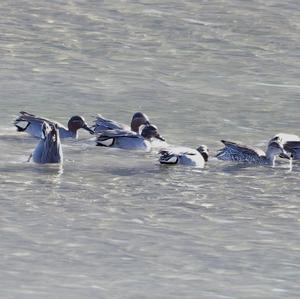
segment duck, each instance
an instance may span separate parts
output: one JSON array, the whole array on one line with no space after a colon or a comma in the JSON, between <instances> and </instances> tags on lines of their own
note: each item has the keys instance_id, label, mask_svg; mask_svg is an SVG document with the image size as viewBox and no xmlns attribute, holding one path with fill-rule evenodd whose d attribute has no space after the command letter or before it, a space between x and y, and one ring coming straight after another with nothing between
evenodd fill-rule
<instances>
[{"instance_id":1,"label":"duck","mask_svg":"<svg viewBox=\"0 0 300 299\"><path fill-rule=\"evenodd\" d=\"M46 122L51 125L57 127L59 131L61 139L67 138L71 138L78 139L78 130L82 128L88 131L89 133L94 134L94 131L90 128L88 126L85 120L82 116L76 115L77 116L72 116L68 122L68 128L57 122L52 120L34 115L24 111L20 111L20 116L13 122L19 132L25 132L29 134L34 137L41 138L42 136L42 128L44 123Z\"/></svg>"},{"instance_id":2,"label":"duck","mask_svg":"<svg viewBox=\"0 0 300 299\"><path fill-rule=\"evenodd\" d=\"M152 124L153 125L147 125L143 127L140 134L129 130L116 129L114 130L106 130L99 134L96 138L96 145L99 146L118 148L122 149L131 150L136 150L151 151L151 140L154 138L164 141L165 139L160 135L156 126Z\"/></svg>"},{"instance_id":3,"label":"duck","mask_svg":"<svg viewBox=\"0 0 300 299\"><path fill-rule=\"evenodd\" d=\"M59 129L56 125L52 126L47 122L43 122L42 125L42 130L41 128L42 133L41 137L33 152L29 157L28 162L32 158L34 162L40 164L53 163L57 163L61 164L63 161L63 155L60 137Z\"/></svg>"},{"instance_id":4,"label":"duck","mask_svg":"<svg viewBox=\"0 0 300 299\"><path fill-rule=\"evenodd\" d=\"M203 168L208 160L209 155L208 154L208 150L207 146L203 145L202 145L197 148L198 149L194 149L183 147L173 148L167 149L163 149L159 152L160 154L159 162L162 164L175 165L181 165L198 167Z\"/></svg>"},{"instance_id":5,"label":"duck","mask_svg":"<svg viewBox=\"0 0 300 299\"><path fill-rule=\"evenodd\" d=\"M298 135L283 133L278 133L271 139L269 143L273 141L278 141L282 143L283 145L284 150L290 154L291 154L291 158L294 160L300 160L300 138ZM279 157L282 157L282 155L279 155Z\"/></svg>"},{"instance_id":6,"label":"duck","mask_svg":"<svg viewBox=\"0 0 300 299\"><path fill-rule=\"evenodd\" d=\"M300 141L287 141L284 145L284 150L291 154L291 158L294 160L300 160ZM282 157L282 155L279 156Z\"/></svg>"},{"instance_id":7,"label":"duck","mask_svg":"<svg viewBox=\"0 0 300 299\"><path fill-rule=\"evenodd\" d=\"M101 133L108 130L122 130L131 131L137 133L139 133L139 131L142 125L150 125L149 117L145 114L141 112L137 112L133 114L130 126L117 122L116 121L104 118L102 115L98 114L95 121L94 130L95 133Z\"/></svg>"},{"instance_id":8,"label":"duck","mask_svg":"<svg viewBox=\"0 0 300 299\"><path fill-rule=\"evenodd\" d=\"M278 133L271 138L269 142L270 144L273 141L277 141L283 144L290 141L300 141L300 137L298 135L286 133Z\"/></svg>"},{"instance_id":9,"label":"duck","mask_svg":"<svg viewBox=\"0 0 300 299\"><path fill-rule=\"evenodd\" d=\"M258 148L253 147L242 144L229 141L221 140L225 147L219 150L217 156L216 154L217 159L227 161L232 161L263 165L264 164L275 166L275 161L277 156L280 155L284 158L291 160L291 158L288 154L284 149L282 144L280 142L276 141L269 142L266 152Z\"/></svg>"}]
</instances>

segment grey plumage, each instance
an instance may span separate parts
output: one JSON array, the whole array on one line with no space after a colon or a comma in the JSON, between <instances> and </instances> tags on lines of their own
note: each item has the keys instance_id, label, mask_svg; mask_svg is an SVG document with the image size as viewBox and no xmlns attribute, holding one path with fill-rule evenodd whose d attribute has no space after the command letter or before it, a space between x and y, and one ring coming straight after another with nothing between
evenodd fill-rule
<instances>
[{"instance_id":1,"label":"grey plumage","mask_svg":"<svg viewBox=\"0 0 300 299\"><path fill-rule=\"evenodd\" d=\"M52 127L56 126L60 132L60 138L67 138L71 137L73 138L77 138L77 130L81 128L86 130L92 134L95 133L88 126L85 120L82 116L72 116L68 122L68 128L67 128L58 122L45 118L36 116L36 115L28 113L22 110L19 117L13 122L19 132L26 132L31 135L35 137L40 138L42 134L42 129L43 123L47 123Z\"/></svg>"},{"instance_id":2,"label":"grey plumage","mask_svg":"<svg viewBox=\"0 0 300 299\"><path fill-rule=\"evenodd\" d=\"M291 153L292 158L296 160L300 160L300 141L289 141L284 144L284 148L287 152Z\"/></svg>"},{"instance_id":3,"label":"grey plumage","mask_svg":"<svg viewBox=\"0 0 300 299\"><path fill-rule=\"evenodd\" d=\"M271 141L276 141L282 143L285 151L291 154L291 157L295 160L300 160L300 138L298 135L286 133L280 133L278 134L277 134L271 139L269 143L273 142ZM280 157L282 156L281 154Z\"/></svg>"},{"instance_id":4,"label":"grey plumage","mask_svg":"<svg viewBox=\"0 0 300 299\"><path fill-rule=\"evenodd\" d=\"M56 126L50 126L48 123L44 122L42 128L43 135L36 147L32 155L34 162L42 164L49 163L62 163L63 157L62 149L60 140L59 131Z\"/></svg>"},{"instance_id":5,"label":"grey plumage","mask_svg":"<svg viewBox=\"0 0 300 299\"><path fill-rule=\"evenodd\" d=\"M150 124L148 116L141 112L137 112L133 114L130 126L120 123L110 119L104 118L102 115L98 114L95 121L94 129L95 133L101 133L107 130L121 130L132 131L138 133L139 131L140 126L144 125L148 125Z\"/></svg>"},{"instance_id":6,"label":"grey plumage","mask_svg":"<svg viewBox=\"0 0 300 299\"><path fill-rule=\"evenodd\" d=\"M147 125L142 129L141 134L139 134L130 130L114 129L116 130L106 130L99 134L96 139L96 146L114 147L126 149L142 149L147 151L151 149L151 145L150 141L154 138L160 139L161 140L165 140L159 134L156 126L152 125Z\"/></svg>"},{"instance_id":7,"label":"grey plumage","mask_svg":"<svg viewBox=\"0 0 300 299\"><path fill-rule=\"evenodd\" d=\"M194 149L183 147L177 147L166 149L164 149L160 151L160 155L159 162L162 164L166 164L170 165L178 164L182 165L200 167L204 167L208 159L208 150L206 146L202 145L196 149Z\"/></svg>"}]
</instances>

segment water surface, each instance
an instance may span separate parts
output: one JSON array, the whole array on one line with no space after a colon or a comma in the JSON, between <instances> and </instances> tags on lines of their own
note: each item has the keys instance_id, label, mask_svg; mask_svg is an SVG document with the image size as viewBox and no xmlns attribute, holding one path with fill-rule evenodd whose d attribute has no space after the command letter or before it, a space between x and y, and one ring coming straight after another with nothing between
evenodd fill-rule
<instances>
[{"instance_id":1,"label":"water surface","mask_svg":"<svg viewBox=\"0 0 300 299\"><path fill-rule=\"evenodd\" d=\"M3 0L0 4L0 144L1 148L0 167L1 194L0 199L0 298L206 298L238 299L245 298L298 298L300 277L299 194L300 163L295 164L291 173L285 160L276 167L249 167L211 160L204 170L159 166L156 150L148 154L106 149L95 147L88 132L81 131L79 141L64 141L63 148L65 161L62 169L55 166L41 166L26 162L37 141L29 136L15 132L12 123L19 111L23 110L54 119L65 124L70 116L81 113L91 124L96 113L129 124L132 113L139 110L147 113L170 143L195 147L207 143L213 155L221 146L220 139L239 141L264 148L269 138L280 131L299 134L300 4L296 1L229 1L34 1Z\"/></svg>"}]
</instances>

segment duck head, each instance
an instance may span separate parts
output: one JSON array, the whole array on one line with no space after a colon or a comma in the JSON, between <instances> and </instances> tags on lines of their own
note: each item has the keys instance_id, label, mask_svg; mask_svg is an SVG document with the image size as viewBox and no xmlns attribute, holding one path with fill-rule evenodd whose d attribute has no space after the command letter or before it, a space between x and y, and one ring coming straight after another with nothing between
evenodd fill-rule
<instances>
[{"instance_id":1,"label":"duck head","mask_svg":"<svg viewBox=\"0 0 300 299\"><path fill-rule=\"evenodd\" d=\"M143 125L150 125L150 123L149 119L147 115L141 112L135 112L132 118L131 125L131 130L137 133L139 132L139 128Z\"/></svg>"},{"instance_id":2,"label":"duck head","mask_svg":"<svg viewBox=\"0 0 300 299\"><path fill-rule=\"evenodd\" d=\"M85 120L82 116L74 116L72 117L71 117L68 123L68 127L69 131L76 133L78 129L84 129L92 134L94 134L94 131L90 128L88 126Z\"/></svg>"},{"instance_id":3,"label":"duck head","mask_svg":"<svg viewBox=\"0 0 300 299\"><path fill-rule=\"evenodd\" d=\"M202 156L205 162L209 161L208 160L209 155L208 153L209 151L207 146L205 145L200 145L197 149L197 150Z\"/></svg>"},{"instance_id":4,"label":"duck head","mask_svg":"<svg viewBox=\"0 0 300 299\"><path fill-rule=\"evenodd\" d=\"M158 129L155 125L151 124L152 125L146 125L142 130L141 135L146 139L151 140L153 138L160 139L158 140L165 141L165 139L159 134Z\"/></svg>"}]
</instances>

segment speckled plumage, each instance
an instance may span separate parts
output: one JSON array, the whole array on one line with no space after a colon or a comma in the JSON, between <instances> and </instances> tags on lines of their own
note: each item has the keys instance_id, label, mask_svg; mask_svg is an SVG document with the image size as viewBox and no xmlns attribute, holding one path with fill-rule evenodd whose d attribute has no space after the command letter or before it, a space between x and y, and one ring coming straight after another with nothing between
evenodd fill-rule
<instances>
[{"instance_id":1,"label":"speckled plumage","mask_svg":"<svg viewBox=\"0 0 300 299\"><path fill-rule=\"evenodd\" d=\"M215 156L220 160L229 161L233 161L246 163L259 164L270 164L274 165L276 156L282 153L287 159L288 157L282 145L282 144L274 141L270 142L268 146L266 153L260 149L253 147L228 141L222 140L222 142L225 146L224 148L219 150L218 154Z\"/></svg>"}]
</instances>

